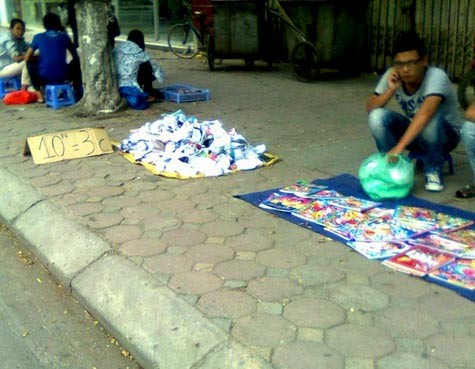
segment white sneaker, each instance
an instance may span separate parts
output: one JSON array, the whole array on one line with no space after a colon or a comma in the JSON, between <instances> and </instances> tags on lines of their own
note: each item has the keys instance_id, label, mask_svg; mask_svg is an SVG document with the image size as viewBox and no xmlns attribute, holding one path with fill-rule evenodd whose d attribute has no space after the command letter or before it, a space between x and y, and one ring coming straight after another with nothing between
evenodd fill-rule
<instances>
[{"instance_id":1,"label":"white sneaker","mask_svg":"<svg viewBox=\"0 0 475 369\"><path fill-rule=\"evenodd\" d=\"M444 190L444 186L442 182L441 176L436 172L425 173L425 188L427 191L436 192L440 192Z\"/></svg>"}]
</instances>

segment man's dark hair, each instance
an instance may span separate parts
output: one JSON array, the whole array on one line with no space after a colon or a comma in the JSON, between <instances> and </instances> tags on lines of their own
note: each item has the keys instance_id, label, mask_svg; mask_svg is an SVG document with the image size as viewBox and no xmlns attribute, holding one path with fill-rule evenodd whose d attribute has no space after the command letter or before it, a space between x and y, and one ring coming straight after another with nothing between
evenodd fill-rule
<instances>
[{"instance_id":1,"label":"man's dark hair","mask_svg":"<svg viewBox=\"0 0 475 369\"><path fill-rule=\"evenodd\" d=\"M13 18L12 20L11 18L10 25L10 29L13 29L14 28L16 24L21 23L24 29L25 27L25 22L21 19L17 18Z\"/></svg>"},{"instance_id":2,"label":"man's dark hair","mask_svg":"<svg viewBox=\"0 0 475 369\"><path fill-rule=\"evenodd\" d=\"M403 31L397 35L394 41L393 48L393 58L397 54L403 52L409 51L416 50L421 58L426 55L426 47L424 41L418 36L416 32L410 31Z\"/></svg>"},{"instance_id":3,"label":"man's dark hair","mask_svg":"<svg viewBox=\"0 0 475 369\"><path fill-rule=\"evenodd\" d=\"M46 30L64 31L64 28L58 15L54 13L47 13L43 18L43 25Z\"/></svg>"},{"instance_id":4,"label":"man's dark hair","mask_svg":"<svg viewBox=\"0 0 475 369\"><path fill-rule=\"evenodd\" d=\"M135 43L143 50L145 50L144 34L139 30L135 29L129 32L127 40Z\"/></svg>"}]
</instances>

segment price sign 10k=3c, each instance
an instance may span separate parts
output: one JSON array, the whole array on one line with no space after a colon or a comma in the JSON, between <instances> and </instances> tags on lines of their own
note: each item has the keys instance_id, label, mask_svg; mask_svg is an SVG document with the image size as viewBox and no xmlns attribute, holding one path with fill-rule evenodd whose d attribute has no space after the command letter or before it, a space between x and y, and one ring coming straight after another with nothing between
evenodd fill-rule
<instances>
[{"instance_id":1,"label":"price sign 10k=3c","mask_svg":"<svg viewBox=\"0 0 475 369\"><path fill-rule=\"evenodd\" d=\"M35 164L39 164L48 163L77 158L100 155L113 152L112 146L108 138L104 128L85 128L75 130L52 133L36 136L29 137L27 140L24 155L31 154Z\"/></svg>"}]
</instances>

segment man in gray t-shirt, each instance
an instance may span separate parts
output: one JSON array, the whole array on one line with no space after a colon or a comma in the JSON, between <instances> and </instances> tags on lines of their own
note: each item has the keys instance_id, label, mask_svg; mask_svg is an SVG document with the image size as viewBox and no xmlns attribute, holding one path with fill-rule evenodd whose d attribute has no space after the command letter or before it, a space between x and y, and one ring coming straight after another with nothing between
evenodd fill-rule
<instances>
[{"instance_id":1,"label":"man in gray t-shirt","mask_svg":"<svg viewBox=\"0 0 475 369\"><path fill-rule=\"evenodd\" d=\"M441 179L444 155L454 149L460 140L458 129L461 122L457 112L457 101L454 89L446 73L441 69L429 66L424 42L413 32L400 33L394 43L394 64L383 76L376 87L373 95L367 100L366 109L369 114L369 125L379 151L388 153L388 160L397 160L397 156L407 149L420 157L423 163L426 182L425 187L428 191L442 191L444 187ZM397 100L404 114L397 113L384 107L394 96Z\"/></svg>"}]
</instances>

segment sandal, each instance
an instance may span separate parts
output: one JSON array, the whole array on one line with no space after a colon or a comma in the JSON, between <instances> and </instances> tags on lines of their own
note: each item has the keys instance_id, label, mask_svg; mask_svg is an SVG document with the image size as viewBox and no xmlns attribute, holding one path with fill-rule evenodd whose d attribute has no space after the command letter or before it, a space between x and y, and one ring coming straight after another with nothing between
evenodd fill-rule
<instances>
[{"instance_id":1,"label":"sandal","mask_svg":"<svg viewBox=\"0 0 475 369\"><path fill-rule=\"evenodd\" d=\"M459 198L466 199L475 197L475 186L473 185L466 185L466 186L456 191L456 197Z\"/></svg>"}]
</instances>

